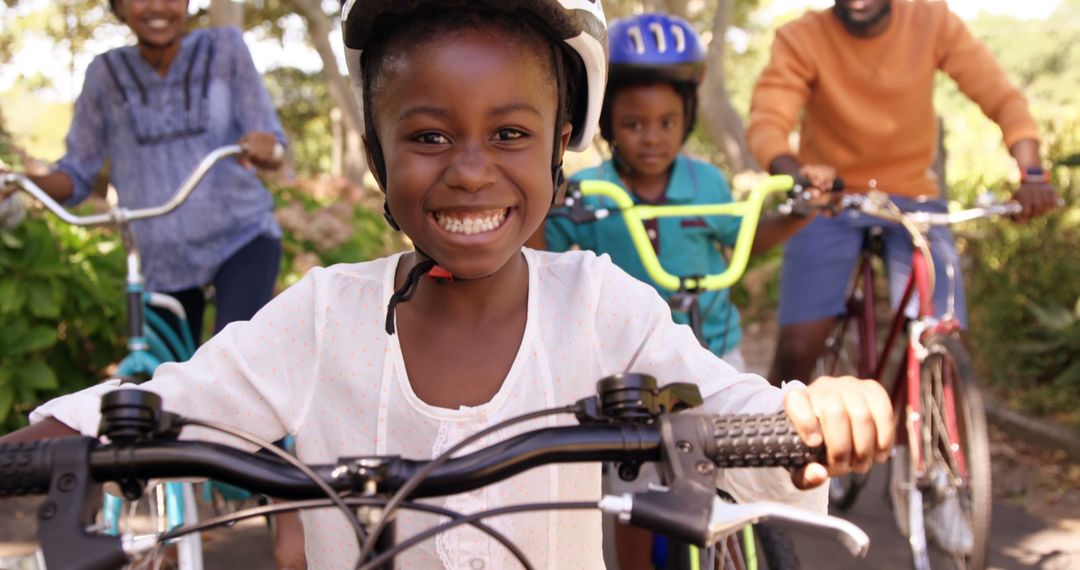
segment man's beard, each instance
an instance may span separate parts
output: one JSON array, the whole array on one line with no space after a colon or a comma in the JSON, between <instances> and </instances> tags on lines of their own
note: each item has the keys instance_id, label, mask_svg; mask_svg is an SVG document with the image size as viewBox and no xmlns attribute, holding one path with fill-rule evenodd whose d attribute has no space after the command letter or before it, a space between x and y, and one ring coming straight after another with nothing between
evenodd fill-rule
<instances>
[{"instance_id":1,"label":"man's beard","mask_svg":"<svg viewBox=\"0 0 1080 570\"><path fill-rule=\"evenodd\" d=\"M867 32L883 20L888 17L891 12L892 2L887 2L881 11L870 19L862 22L854 20L847 8L840 5L839 3L834 5L834 12L845 28L856 34Z\"/></svg>"}]
</instances>

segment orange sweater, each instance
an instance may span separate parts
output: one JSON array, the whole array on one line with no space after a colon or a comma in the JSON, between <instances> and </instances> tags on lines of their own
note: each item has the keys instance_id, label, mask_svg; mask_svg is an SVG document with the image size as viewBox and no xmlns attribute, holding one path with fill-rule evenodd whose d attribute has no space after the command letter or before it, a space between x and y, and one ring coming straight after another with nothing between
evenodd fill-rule
<instances>
[{"instance_id":1,"label":"orange sweater","mask_svg":"<svg viewBox=\"0 0 1080 570\"><path fill-rule=\"evenodd\" d=\"M894 0L891 22L881 35L861 39L846 32L830 10L811 12L779 29L772 47L771 60L755 85L748 133L750 148L761 165L767 167L780 154L791 154L788 138L802 112L800 145L796 157L804 164L826 164L834 166L852 191L865 190L873 178L880 189L903 196L938 195L938 181L930 169L936 150L936 121L932 101L934 74L939 69L952 76L962 91L980 106L983 112L1001 127L1006 145L1039 136L1023 95L1010 83L986 46L974 38L961 20L942 2Z\"/></svg>"}]
</instances>

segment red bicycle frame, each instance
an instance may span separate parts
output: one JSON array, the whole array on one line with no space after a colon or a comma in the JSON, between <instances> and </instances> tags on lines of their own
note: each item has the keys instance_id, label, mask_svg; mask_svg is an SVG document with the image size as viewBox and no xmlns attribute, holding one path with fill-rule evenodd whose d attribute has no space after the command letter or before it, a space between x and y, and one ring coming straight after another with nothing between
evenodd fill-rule
<instances>
[{"instance_id":1,"label":"red bicycle frame","mask_svg":"<svg viewBox=\"0 0 1080 570\"><path fill-rule=\"evenodd\" d=\"M877 335L873 293L874 273L872 262L873 255L867 251L862 254L856 277L847 305L850 311L856 311L861 316L856 320L859 343L859 376L881 382L890 356L902 332L907 328L908 340L902 363L896 370L896 377L889 393L897 419L898 444L907 442L911 460L921 480L925 474L923 441L920 435L924 419L921 407L921 366L925 358L923 340L934 334L950 334L960 330L960 323L951 314L941 319L936 319L928 264L920 248L913 248L911 268L898 308L893 314L888 335L881 351L877 351ZM942 380L945 404L944 409L946 427L951 441L960 441L959 437L952 378L946 367ZM967 478L967 468L962 448L955 445L948 450L961 475ZM909 321L904 310L917 292L919 301L917 319ZM861 300L856 294L861 291ZM899 424L904 417L904 426Z\"/></svg>"}]
</instances>

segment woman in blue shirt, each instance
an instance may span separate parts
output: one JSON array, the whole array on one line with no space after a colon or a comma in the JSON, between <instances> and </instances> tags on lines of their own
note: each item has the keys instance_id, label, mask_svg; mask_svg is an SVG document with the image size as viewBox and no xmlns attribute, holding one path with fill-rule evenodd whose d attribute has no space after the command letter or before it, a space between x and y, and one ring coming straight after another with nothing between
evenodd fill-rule
<instances>
[{"instance_id":1,"label":"woman in blue shirt","mask_svg":"<svg viewBox=\"0 0 1080 570\"><path fill-rule=\"evenodd\" d=\"M273 216L273 199L253 170L280 167L285 138L279 119L238 29L216 28L187 31L188 0L109 0L111 10L137 37L136 45L115 49L98 56L89 65L66 140L67 151L52 173L31 178L55 199L74 205L86 199L106 161L121 207L139 208L163 204L204 156L217 147L238 143L246 150L239 160L218 162L184 204L168 215L132 223L132 229L141 251L147 290L169 293L183 303L195 341L201 338L206 286L213 285L216 312L214 332L231 322L250 319L272 296L281 256L281 230ZM295 515L278 516L274 555L280 568L303 568L302 530Z\"/></svg>"},{"instance_id":2,"label":"woman in blue shirt","mask_svg":"<svg viewBox=\"0 0 1080 570\"><path fill-rule=\"evenodd\" d=\"M131 224L141 251L147 289L176 296L185 307L195 339L199 340L205 301L203 287L213 285L216 309L215 331L232 321L248 319L271 298L281 255L281 231L273 216L273 199L251 168L273 169L279 166L285 138L274 108L239 31L228 27L185 31L188 17L187 0L110 0L111 9L136 35L137 45L118 48L97 56L88 68L66 140L67 151L50 174L31 178L54 198L72 205L85 201L106 161L121 207L138 208L163 204L182 183L186 176L210 150L237 142L247 149L239 161L226 160L214 167L184 205L168 215Z\"/></svg>"}]
</instances>

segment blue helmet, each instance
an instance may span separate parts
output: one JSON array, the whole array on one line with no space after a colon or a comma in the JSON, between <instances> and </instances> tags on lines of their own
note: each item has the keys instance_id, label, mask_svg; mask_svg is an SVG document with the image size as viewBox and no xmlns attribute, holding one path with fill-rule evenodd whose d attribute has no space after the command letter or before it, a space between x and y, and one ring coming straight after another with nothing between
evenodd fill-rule
<instances>
[{"instance_id":1,"label":"blue helmet","mask_svg":"<svg viewBox=\"0 0 1080 570\"><path fill-rule=\"evenodd\" d=\"M705 51L698 33L683 19L661 13L647 13L612 22L609 28L609 76L612 81L623 79L657 80L690 83L696 86L703 78L705 66Z\"/></svg>"},{"instance_id":2,"label":"blue helmet","mask_svg":"<svg viewBox=\"0 0 1080 570\"><path fill-rule=\"evenodd\" d=\"M620 86L653 83L671 83L683 99L686 113L684 140L688 137L695 123L697 103L697 88L704 77L705 65L705 50L699 35L684 19L661 13L648 13L614 21L609 24L609 61L608 82L600 124L600 131L603 138L610 142L615 141L610 113L611 103Z\"/></svg>"}]
</instances>

